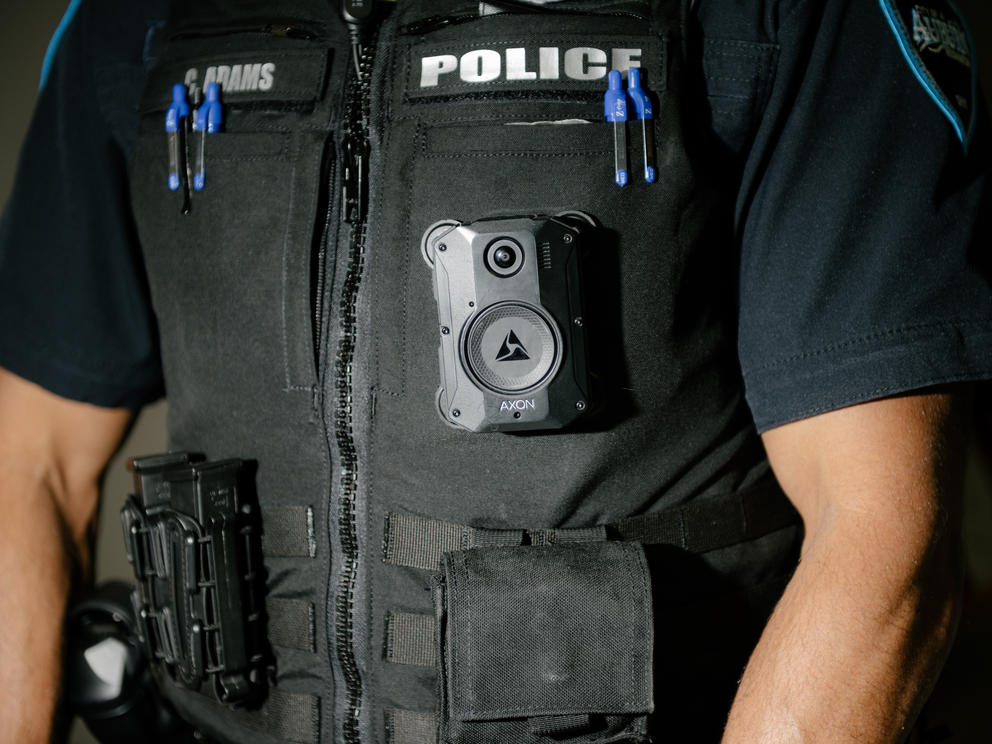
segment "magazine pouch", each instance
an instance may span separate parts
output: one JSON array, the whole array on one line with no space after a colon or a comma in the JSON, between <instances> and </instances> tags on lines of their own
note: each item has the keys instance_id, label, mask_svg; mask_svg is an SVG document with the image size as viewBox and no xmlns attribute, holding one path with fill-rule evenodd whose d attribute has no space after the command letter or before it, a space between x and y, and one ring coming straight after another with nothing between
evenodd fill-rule
<instances>
[{"instance_id":1,"label":"magazine pouch","mask_svg":"<svg viewBox=\"0 0 992 744\"><path fill-rule=\"evenodd\" d=\"M647 743L647 714L653 710L652 669L653 625L650 583L643 547L636 543L592 542L541 546L479 548L446 553L433 586L440 668L439 741L445 744L494 744L498 742Z\"/></svg>"}]
</instances>

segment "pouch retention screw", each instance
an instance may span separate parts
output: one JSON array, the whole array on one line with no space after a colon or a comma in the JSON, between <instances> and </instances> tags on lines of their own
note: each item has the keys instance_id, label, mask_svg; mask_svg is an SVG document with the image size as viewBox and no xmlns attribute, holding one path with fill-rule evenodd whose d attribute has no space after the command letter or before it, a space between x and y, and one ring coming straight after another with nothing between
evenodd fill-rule
<instances>
[{"instance_id":1,"label":"pouch retention screw","mask_svg":"<svg viewBox=\"0 0 992 744\"><path fill-rule=\"evenodd\" d=\"M576 402L575 406L578 411L584 411L586 408L586 403L583 401L580 401Z\"/></svg>"},{"instance_id":2,"label":"pouch retention screw","mask_svg":"<svg viewBox=\"0 0 992 744\"><path fill-rule=\"evenodd\" d=\"M570 233L566 233L562 235L562 241L567 244L569 244L573 242L573 235Z\"/></svg>"},{"instance_id":3,"label":"pouch retention screw","mask_svg":"<svg viewBox=\"0 0 992 744\"><path fill-rule=\"evenodd\" d=\"M446 244L442 243L437 246L437 250L443 252L447 250L447 248Z\"/></svg>"},{"instance_id":4,"label":"pouch retention screw","mask_svg":"<svg viewBox=\"0 0 992 744\"><path fill-rule=\"evenodd\" d=\"M450 330L447 326L443 326L442 325L441 330L442 335L448 335L450 334Z\"/></svg>"},{"instance_id":5,"label":"pouch retention screw","mask_svg":"<svg viewBox=\"0 0 992 744\"><path fill-rule=\"evenodd\" d=\"M459 409L453 409L451 412L452 417L457 418L459 417L461 413Z\"/></svg>"}]
</instances>

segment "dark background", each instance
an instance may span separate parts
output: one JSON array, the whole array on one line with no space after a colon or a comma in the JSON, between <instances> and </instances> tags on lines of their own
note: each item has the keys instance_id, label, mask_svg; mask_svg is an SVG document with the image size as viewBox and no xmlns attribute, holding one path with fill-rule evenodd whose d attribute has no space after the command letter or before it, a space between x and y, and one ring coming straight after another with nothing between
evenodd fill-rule
<instances>
[{"instance_id":1,"label":"dark background","mask_svg":"<svg viewBox=\"0 0 992 744\"><path fill-rule=\"evenodd\" d=\"M927 718L933 730L944 726L949 737L934 736L930 741L957 744L988 744L992 739L992 566L992 475L988 453L983 457L976 450L971 453L968 476L966 532L970 569L968 605L954 652L933 699ZM67 6L66 0L4 1L0 40L0 202L5 204L13 180L19 148L31 116L46 47ZM117 514L130 483L123 466L124 456L164 451L165 403L160 403L145 409L119 456L111 463L105 483L99 547L96 560L97 578L128 577L129 569L125 561ZM986 91L992 91L992 4L987 0L957 0L968 19L979 49L980 68ZM79 726L74 727L70 744L91 744L92 738Z\"/></svg>"}]
</instances>

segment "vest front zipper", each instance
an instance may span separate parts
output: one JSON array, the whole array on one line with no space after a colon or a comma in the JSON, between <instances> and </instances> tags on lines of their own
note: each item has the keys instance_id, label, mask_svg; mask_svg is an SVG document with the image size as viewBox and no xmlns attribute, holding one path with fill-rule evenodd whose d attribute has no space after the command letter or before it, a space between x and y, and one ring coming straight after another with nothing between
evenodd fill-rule
<instances>
[{"instance_id":1,"label":"vest front zipper","mask_svg":"<svg viewBox=\"0 0 992 744\"><path fill-rule=\"evenodd\" d=\"M355 68L349 77L346 127L342 144L344 159L343 188L343 218L350 227L347 271L343 283L339 308L341 327L334 364L335 383L334 436L340 460L338 482L337 525L341 554L334 599L334 639L337 664L345 685L345 714L341 723L344 744L360 744L359 726L363 689L354 649L354 589L357 577L359 556L355 503L358 486L358 462L353 427L352 367L355 349L356 303L364 262L368 207L369 121L371 74L376 39L373 31L362 45L354 33Z\"/></svg>"}]
</instances>

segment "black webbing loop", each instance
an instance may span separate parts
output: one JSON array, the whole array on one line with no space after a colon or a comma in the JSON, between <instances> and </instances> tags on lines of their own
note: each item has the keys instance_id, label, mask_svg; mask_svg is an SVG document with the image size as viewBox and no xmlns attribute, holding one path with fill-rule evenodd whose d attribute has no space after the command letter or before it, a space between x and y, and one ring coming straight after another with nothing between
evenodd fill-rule
<instances>
[{"instance_id":1,"label":"black webbing loop","mask_svg":"<svg viewBox=\"0 0 992 744\"><path fill-rule=\"evenodd\" d=\"M315 611L313 603L303 600L268 597L266 601L268 639L273 645L296 649L312 653L316 652Z\"/></svg>"},{"instance_id":2,"label":"black webbing loop","mask_svg":"<svg viewBox=\"0 0 992 744\"><path fill-rule=\"evenodd\" d=\"M264 555L274 557L301 557L314 558L316 554L316 541L313 508L309 506L273 506L263 509L263 524L262 547Z\"/></svg>"},{"instance_id":3,"label":"black webbing loop","mask_svg":"<svg viewBox=\"0 0 992 744\"><path fill-rule=\"evenodd\" d=\"M430 744L437 741L436 719L433 713L411 711L399 709L385 709L385 728L387 744Z\"/></svg>"},{"instance_id":4,"label":"black webbing loop","mask_svg":"<svg viewBox=\"0 0 992 744\"><path fill-rule=\"evenodd\" d=\"M216 702L212 697L202 695L200 699L206 700L210 710L210 719L213 726L221 730L235 732L241 727L267 734L275 739L302 744L318 744L320 725L320 698L313 695L289 692L271 687L264 704L257 710L233 710L229 707Z\"/></svg>"},{"instance_id":5,"label":"black webbing loop","mask_svg":"<svg viewBox=\"0 0 992 744\"><path fill-rule=\"evenodd\" d=\"M385 521L384 561L389 564L419 568L426 570L437 570L442 553L474 547L502 545L520 545L524 540L525 531L521 530L487 530L402 514L388 514Z\"/></svg>"},{"instance_id":6,"label":"black webbing loop","mask_svg":"<svg viewBox=\"0 0 992 744\"><path fill-rule=\"evenodd\" d=\"M560 739L587 731L592 727L591 714L576 713L575 714L543 716L530 719L530 732L537 736L546 736L555 739Z\"/></svg>"},{"instance_id":7,"label":"black webbing loop","mask_svg":"<svg viewBox=\"0 0 992 744\"><path fill-rule=\"evenodd\" d=\"M387 616L385 626L385 637L384 658L388 662L429 667L436 667L438 663L435 645L435 619L433 615L429 615L397 611L390 611Z\"/></svg>"}]
</instances>

